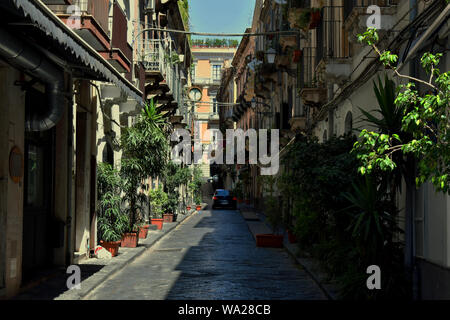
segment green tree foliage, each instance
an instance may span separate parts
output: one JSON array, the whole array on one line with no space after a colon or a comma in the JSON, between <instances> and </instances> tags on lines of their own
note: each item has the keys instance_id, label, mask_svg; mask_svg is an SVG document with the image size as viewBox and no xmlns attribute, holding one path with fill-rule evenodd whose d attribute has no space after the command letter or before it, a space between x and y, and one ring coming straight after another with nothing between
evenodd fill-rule
<instances>
[{"instance_id":1,"label":"green tree foliage","mask_svg":"<svg viewBox=\"0 0 450 320\"><path fill-rule=\"evenodd\" d=\"M206 38L208 39L193 39L192 41L192 45L200 46L213 47L236 47L240 44L238 40L228 39L210 38Z\"/></svg>"},{"instance_id":2,"label":"green tree foliage","mask_svg":"<svg viewBox=\"0 0 450 320\"><path fill-rule=\"evenodd\" d=\"M121 211L121 199L120 195L122 186L122 182L119 174L109 163L99 163L97 173L97 183L99 199L98 224L98 228L99 238L105 241L118 241L120 240L128 225L128 216Z\"/></svg>"},{"instance_id":3,"label":"green tree foliage","mask_svg":"<svg viewBox=\"0 0 450 320\"><path fill-rule=\"evenodd\" d=\"M149 192L149 198L150 200L151 210L153 218L162 218L163 212L165 214L164 209L167 204L168 200L168 194L164 192L162 188L157 188L159 189L151 190Z\"/></svg>"},{"instance_id":4,"label":"green tree foliage","mask_svg":"<svg viewBox=\"0 0 450 320\"><path fill-rule=\"evenodd\" d=\"M169 151L169 145L167 137L167 130L168 126L166 120L157 111L153 101L149 105L145 105L135 124L130 127L125 129L121 137L121 146L123 151L120 175L121 174L124 180L124 196L123 200L128 203L127 210L130 218L129 231L136 229L136 225L139 217L138 213L142 211L142 206L146 201L145 194L139 192L139 188L143 179L159 176L163 171L168 161Z\"/></svg>"},{"instance_id":5,"label":"green tree foliage","mask_svg":"<svg viewBox=\"0 0 450 320\"><path fill-rule=\"evenodd\" d=\"M428 75L428 79L424 80L400 74L395 65L399 57L386 50L381 52L376 45L379 39L376 30L369 28L365 33L358 36L359 41L367 43L379 54L380 59L385 66L393 70L395 76L400 79L405 79L410 82L398 87L395 106L403 111L401 132L410 135L411 139L404 140L398 133L384 133L365 130L361 132L360 141L355 144L354 149L362 163L358 171L362 174L370 173L377 168L383 171L392 171L400 165L398 159L405 156L414 156L418 164L418 171L416 177L416 182L418 186L426 181L431 180L437 190L450 193L450 110L450 72L441 72L438 67L443 54L426 52L421 59L421 66ZM426 89L419 90L419 86Z\"/></svg>"}]
</instances>

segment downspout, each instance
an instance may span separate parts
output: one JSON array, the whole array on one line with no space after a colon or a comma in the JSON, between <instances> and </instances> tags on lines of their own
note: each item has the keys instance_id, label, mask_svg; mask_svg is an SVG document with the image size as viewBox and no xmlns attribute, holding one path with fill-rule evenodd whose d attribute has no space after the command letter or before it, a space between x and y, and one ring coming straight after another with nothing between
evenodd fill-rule
<instances>
[{"instance_id":1,"label":"downspout","mask_svg":"<svg viewBox=\"0 0 450 320\"><path fill-rule=\"evenodd\" d=\"M26 115L25 126L26 131L43 131L53 128L59 121L62 117L64 113L65 98L64 93L64 72L41 53L24 42L1 28L0 29L0 39L2 39L0 46L0 56L4 57L9 63L20 68L24 71L37 78L45 84L45 89L47 98L48 106L44 111L38 110L34 108Z\"/></svg>"}]
</instances>

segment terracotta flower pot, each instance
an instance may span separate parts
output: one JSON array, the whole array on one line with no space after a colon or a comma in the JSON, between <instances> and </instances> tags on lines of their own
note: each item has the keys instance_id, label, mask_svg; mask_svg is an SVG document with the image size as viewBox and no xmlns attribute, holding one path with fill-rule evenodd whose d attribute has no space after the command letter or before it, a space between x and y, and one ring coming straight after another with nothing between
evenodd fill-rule
<instances>
[{"instance_id":1,"label":"terracotta flower pot","mask_svg":"<svg viewBox=\"0 0 450 320\"><path fill-rule=\"evenodd\" d=\"M295 235L289 230L287 230L288 234L288 239L291 244L296 243L297 243L297 240Z\"/></svg>"},{"instance_id":2,"label":"terracotta flower pot","mask_svg":"<svg viewBox=\"0 0 450 320\"><path fill-rule=\"evenodd\" d=\"M108 242L101 240L100 243L100 245L112 254L112 258L113 257L117 256L120 244L121 244L121 241L114 241Z\"/></svg>"},{"instance_id":3,"label":"terracotta flower pot","mask_svg":"<svg viewBox=\"0 0 450 320\"><path fill-rule=\"evenodd\" d=\"M139 238L138 232L133 232L129 233L126 233L122 236L121 247L136 248L138 244Z\"/></svg>"},{"instance_id":4,"label":"terracotta flower pot","mask_svg":"<svg viewBox=\"0 0 450 320\"><path fill-rule=\"evenodd\" d=\"M171 223L173 222L174 214L172 213L165 213L167 214L163 214L163 222L167 223Z\"/></svg>"},{"instance_id":5,"label":"terracotta flower pot","mask_svg":"<svg viewBox=\"0 0 450 320\"><path fill-rule=\"evenodd\" d=\"M196 208L197 211L200 211L201 210L201 206L199 205L197 205Z\"/></svg>"},{"instance_id":6,"label":"terracotta flower pot","mask_svg":"<svg viewBox=\"0 0 450 320\"><path fill-rule=\"evenodd\" d=\"M187 206L187 211L190 211L191 210L191 206Z\"/></svg>"},{"instance_id":7,"label":"terracotta flower pot","mask_svg":"<svg viewBox=\"0 0 450 320\"><path fill-rule=\"evenodd\" d=\"M281 235L267 234L257 234L256 237L256 246L259 247L282 248L283 246L283 236Z\"/></svg>"},{"instance_id":8,"label":"terracotta flower pot","mask_svg":"<svg viewBox=\"0 0 450 320\"><path fill-rule=\"evenodd\" d=\"M152 217L151 222L152 225L157 225L158 229L158 230L162 230L164 220L162 219L153 219Z\"/></svg>"},{"instance_id":9,"label":"terracotta flower pot","mask_svg":"<svg viewBox=\"0 0 450 320\"><path fill-rule=\"evenodd\" d=\"M148 230L149 226L144 226L139 228L139 238L141 239L145 239L147 238Z\"/></svg>"}]
</instances>

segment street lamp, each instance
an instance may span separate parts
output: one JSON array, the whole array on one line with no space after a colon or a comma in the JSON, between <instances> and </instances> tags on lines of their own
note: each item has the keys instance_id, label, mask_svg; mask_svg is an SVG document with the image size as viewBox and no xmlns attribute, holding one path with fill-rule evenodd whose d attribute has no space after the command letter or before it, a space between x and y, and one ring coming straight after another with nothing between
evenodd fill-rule
<instances>
[{"instance_id":1,"label":"street lamp","mask_svg":"<svg viewBox=\"0 0 450 320\"><path fill-rule=\"evenodd\" d=\"M274 48L270 48L266 51L267 59L267 60L269 64L273 64L275 62L276 52Z\"/></svg>"}]
</instances>

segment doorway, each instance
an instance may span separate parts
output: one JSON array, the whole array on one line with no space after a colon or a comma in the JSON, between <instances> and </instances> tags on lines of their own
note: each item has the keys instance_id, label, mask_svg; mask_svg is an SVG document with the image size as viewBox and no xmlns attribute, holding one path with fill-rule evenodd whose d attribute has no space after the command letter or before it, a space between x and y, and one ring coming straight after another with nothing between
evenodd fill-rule
<instances>
[{"instance_id":1,"label":"doorway","mask_svg":"<svg viewBox=\"0 0 450 320\"><path fill-rule=\"evenodd\" d=\"M42 271L50 267L53 261L53 253L50 235L52 234L51 226L53 214L54 164L54 149L55 129L39 132L26 132L25 136L24 181L23 235L22 264L22 285L30 281L39 276ZM27 94L27 103L36 93L32 94ZM38 101L46 101L41 96L40 100L32 100L34 104Z\"/></svg>"}]
</instances>

